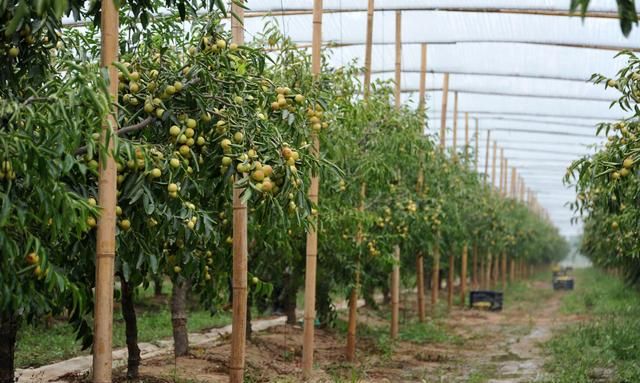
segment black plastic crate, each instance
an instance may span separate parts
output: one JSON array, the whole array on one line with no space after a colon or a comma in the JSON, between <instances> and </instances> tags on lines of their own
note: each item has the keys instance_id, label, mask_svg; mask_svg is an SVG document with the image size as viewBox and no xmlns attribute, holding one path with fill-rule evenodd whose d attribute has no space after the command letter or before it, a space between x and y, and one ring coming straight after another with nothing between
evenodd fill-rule
<instances>
[{"instance_id":1,"label":"black plastic crate","mask_svg":"<svg viewBox=\"0 0 640 383\"><path fill-rule=\"evenodd\" d=\"M483 309L491 311L501 311L503 306L503 294L502 292L486 290L482 290L480 291L471 291L470 294L470 300L469 298L471 308Z\"/></svg>"},{"instance_id":2,"label":"black plastic crate","mask_svg":"<svg viewBox=\"0 0 640 383\"><path fill-rule=\"evenodd\" d=\"M560 279L555 279L553 282L553 289L556 290L573 290L574 288L574 279L572 278L558 278Z\"/></svg>"}]
</instances>

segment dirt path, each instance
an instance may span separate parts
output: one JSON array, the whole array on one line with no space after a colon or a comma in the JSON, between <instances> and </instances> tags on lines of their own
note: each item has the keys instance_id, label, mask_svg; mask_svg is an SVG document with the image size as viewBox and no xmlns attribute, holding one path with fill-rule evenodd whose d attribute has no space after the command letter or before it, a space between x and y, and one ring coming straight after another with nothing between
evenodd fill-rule
<instances>
[{"instance_id":1,"label":"dirt path","mask_svg":"<svg viewBox=\"0 0 640 383\"><path fill-rule=\"evenodd\" d=\"M386 312L363 308L359 310L358 345L358 362L352 365L344 360L345 335L341 331L318 329L316 333L315 383L340 381L376 383L405 382L436 383L447 382L500 383L526 383L539 381L543 376L544 355L539 345L551 336L552 329L567 320L559 312L562 294L553 292L547 282L530 282L524 292L516 299L507 297L506 310L498 313L477 311L464 308L454 308L447 314L433 316L425 325L408 320L415 317L413 294L404 295L402 318L408 319L401 325L401 340L391 342L388 338L388 320ZM179 381L198 382L227 382L229 347L227 329L217 329L216 334L195 334L189 357L173 359L170 342L146 354L141 367L144 382L162 383ZM282 317L271 321L257 321L257 330L247 348L247 380L253 382L273 382L286 383L299 381L301 360L302 327L285 325ZM86 382L85 364L91 360L83 360L83 366L72 374L53 380L69 382ZM43 376L32 376L32 380L21 378L20 382L46 381ZM123 381L123 368L117 368L115 381Z\"/></svg>"}]
</instances>

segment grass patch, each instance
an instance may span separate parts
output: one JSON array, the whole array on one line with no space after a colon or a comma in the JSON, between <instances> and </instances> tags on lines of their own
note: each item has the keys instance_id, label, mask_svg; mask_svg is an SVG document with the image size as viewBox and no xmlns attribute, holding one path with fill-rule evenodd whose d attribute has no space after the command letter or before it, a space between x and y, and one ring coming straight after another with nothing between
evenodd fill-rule
<instances>
[{"instance_id":1,"label":"grass patch","mask_svg":"<svg viewBox=\"0 0 640 383\"><path fill-rule=\"evenodd\" d=\"M49 327L43 325L23 325L19 331L16 352L16 367L20 368L40 366L82 355L89 354L88 350L82 351L80 343L75 340L75 335L71 326L63 321L56 321ZM171 313L168 304L162 300L152 299L153 291L151 287L145 291L140 291L137 300L138 334L139 342L150 342L172 337ZM212 317L208 311L199 309L194 305L189 313L188 324L188 332L197 332L212 328L225 326L231 323L231 313L221 312ZM125 347L125 324L119 306L115 306L114 311L113 336L114 348ZM165 294L170 294L171 287L169 283L165 283L163 287ZM164 298L169 299L168 295Z\"/></svg>"},{"instance_id":2,"label":"grass patch","mask_svg":"<svg viewBox=\"0 0 640 383\"><path fill-rule=\"evenodd\" d=\"M640 382L640 295L637 290L627 286L621 281L594 269L576 270L576 291L564 296L561 310L565 313L586 315L590 318L585 322L564 327L545 345L552 357L546 366L553 378L548 381L560 383L584 383L596 381L627 382Z\"/></svg>"},{"instance_id":3,"label":"grass patch","mask_svg":"<svg viewBox=\"0 0 640 383\"><path fill-rule=\"evenodd\" d=\"M438 321L428 320L423 323L419 322L413 322L405 325L400 329L399 336L401 340L407 341L419 344L438 343L449 343L458 345L462 345L464 342L462 338L454 334L449 333L446 329L444 323Z\"/></svg>"}]
</instances>

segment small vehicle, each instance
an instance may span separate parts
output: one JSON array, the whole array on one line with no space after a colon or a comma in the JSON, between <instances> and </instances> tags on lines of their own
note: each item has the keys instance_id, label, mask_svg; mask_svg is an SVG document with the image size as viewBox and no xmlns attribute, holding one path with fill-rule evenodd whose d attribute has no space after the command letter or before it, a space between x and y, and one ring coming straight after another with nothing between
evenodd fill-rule
<instances>
[{"instance_id":1,"label":"small vehicle","mask_svg":"<svg viewBox=\"0 0 640 383\"><path fill-rule=\"evenodd\" d=\"M469 300L470 304L470 308L482 310L493 311L501 311L503 306L503 293L495 291L487 290L483 290L479 291L471 291Z\"/></svg>"}]
</instances>

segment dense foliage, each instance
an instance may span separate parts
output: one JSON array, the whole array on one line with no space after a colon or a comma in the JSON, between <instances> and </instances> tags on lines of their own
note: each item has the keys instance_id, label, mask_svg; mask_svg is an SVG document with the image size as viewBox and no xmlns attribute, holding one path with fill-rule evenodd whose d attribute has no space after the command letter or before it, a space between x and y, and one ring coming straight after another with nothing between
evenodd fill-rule
<instances>
[{"instance_id":1,"label":"dense foliage","mask_svg":"<svg viewBox=\"0 0 640 383\"><path fill-rule=\"evenodd\" d=\"M412 280L416 254L432 255L435 248L458 257L464 244L476 244L483 255L505 251L532 264L559 259L567 248L555 228L521 203L489 189L472 165L473 152L447 153L437 147L432 136L424 135L425 115L407 107L394 108L391 83L375 82L368 99L363 99L356 65L333 69L324 62L319 79L311 79L309 52L295 48L270 24L255 41L242 46L230 43L230 33L222 27L222 13L214 9L201 19L193 11L187 27L178 24L192 2L167 0L167 5L178 7L178 15L150 16L160 2L123 1L117 108L119 129L114 152L105 151L98 132L109 109L104 72L99 69L99 30L93 26L61 33L60 18L65 12L79 13L84 1L70 1L66 9L57 9L59 2L13 2L0 11L2 21L1 59L0 160L0 248L2 252L0 279L2 316L0 326L31 322L46 314L67 312L86 344L90 345L96 221L101 211L97 197L97 171L100 160L112 155L118 163L118 222L116 270L125 300L127 286L147 285L166 276L176 285L186 284L213 313L228 302L231 255L231 194L234 187L243 188L243 198L249 205L249 271L251 277L251 299L261 308L284 305L295 314L295 294L303 284L306 231L312 216L319 215L319 315L330 324L332 294L355 286L357 277L368 295L387 284L394 246L400 246L403 277ZM312 207L307 197L311 172L321 174L320 205ZM311 133L321 134L321 157L317 161L310 152ZM99 2L94 2L85 16L96 16ZM2 338L1 347L12 346L12 338Z\"/></svg>"},{"instance_id":2,"label":"dense foliage","mask_svg":"<svg viewBox=\"0 0 640 383\"><path fill-rule=\"evenodd\" d=\"M637 104L640 100L640 59L632 52L624 51L619 54L628 57L628 65L619 71L615 78L607 78L601 75L594 75L592 79L594 83L618 90L621 96L611 104L619 107L624 111L629 113L629 117L616 122L598 124L597 133L607 135L607 142L595 154L583 157L572 164L566 178L567 182L574 182L579 196L573 206L577 212L584 217L584 230L582 250L595 264L604 267L619 267L625 272L631 282L636 283L640 281L640 249L637 242L638 226L640 215L637 205L639 189L637 163L640 158L640 139L638 135L640 111Z\"/></svg>"}]
</instances>

